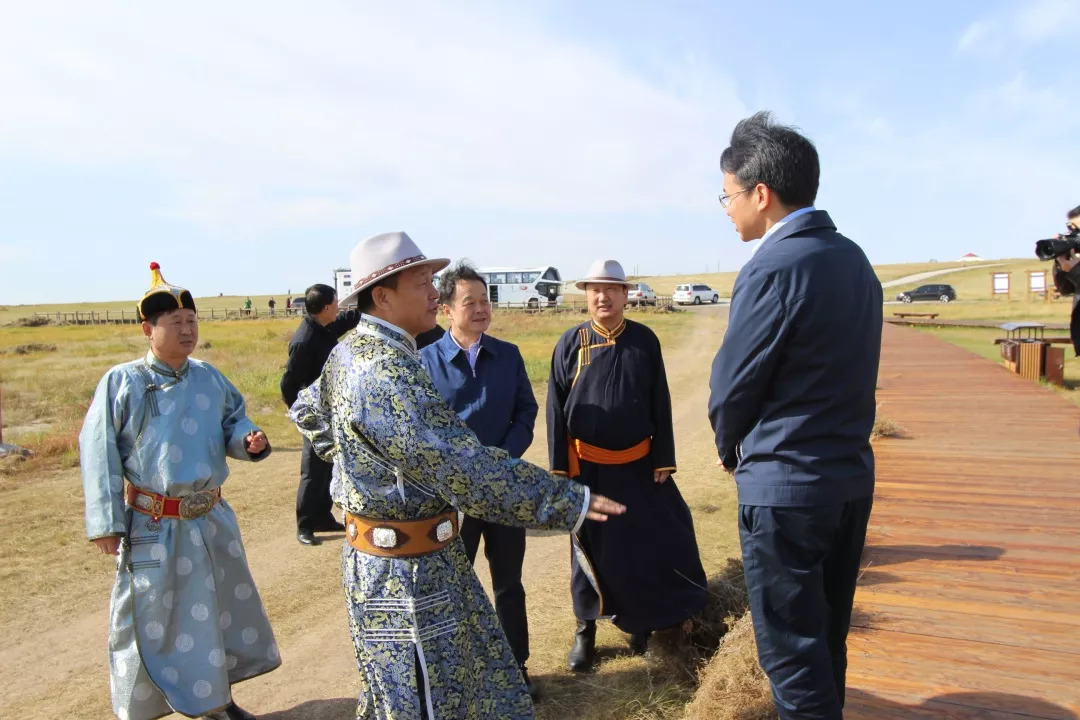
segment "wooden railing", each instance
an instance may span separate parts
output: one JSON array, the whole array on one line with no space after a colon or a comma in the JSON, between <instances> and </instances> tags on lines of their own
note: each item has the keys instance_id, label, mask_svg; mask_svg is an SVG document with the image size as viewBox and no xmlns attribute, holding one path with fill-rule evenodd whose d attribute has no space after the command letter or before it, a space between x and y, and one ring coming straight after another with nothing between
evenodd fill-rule
<instances>
[{"instance_id":1,"label":"wooden railing","mask_svg":"<svg viewBox=\"0 0 1080 720\"><path fill-rule=\"evenodd\" d=\"M135 310L107 310L105 311L61 311L42 313L37 311L31 315L32 319L42 322L61 324L88 325L109 324L138 324L139 320ZM211 308L207 310L198 310L199 321L216 320L238 320L289 317L300 317L304 310L296 308L271 313L267 310L238 308L234 309ZM556 306L524 302L516 303L503 302L493 304L497 310L509 310L536 313L578 312L587 310L587 301L583 297L579 300L566 301ZM664 307L672 304L670 296L657 297L656 307Z\"/></svg>"}]
</instances>

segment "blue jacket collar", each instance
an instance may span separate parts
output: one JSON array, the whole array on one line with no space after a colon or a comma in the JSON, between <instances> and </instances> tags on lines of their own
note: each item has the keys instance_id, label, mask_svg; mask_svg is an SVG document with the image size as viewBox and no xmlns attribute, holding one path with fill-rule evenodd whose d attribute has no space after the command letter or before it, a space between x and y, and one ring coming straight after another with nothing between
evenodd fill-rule
<instances>
[{"instance_id":1,"label":"blue jacket collar","mask_svg":"<svg viewBox=\"0 0 1080 720\"><path fill-rule=\"evenodd\" d=\"M438 347L438 351L445 361L451 361L459 352L464 352L452 336L448 329L436 343ZM480 348L494 355L497 354L497 349L487 333L483 333L480 339Z\"/></svg>"},{"instance_id":2,"label":"blue jacket collar","mask_svg":"<svg viewBox=\"0 0 1080 720\"><path fill-rule=\"evenodd\" d=\"M791 236L810 230L824 229L837 230L835 225L826 211L822 210L816 210L800 215L787 222L775 232L767 237L757 252L759 253L763 250Z\"/></svg>"}]
</instances>

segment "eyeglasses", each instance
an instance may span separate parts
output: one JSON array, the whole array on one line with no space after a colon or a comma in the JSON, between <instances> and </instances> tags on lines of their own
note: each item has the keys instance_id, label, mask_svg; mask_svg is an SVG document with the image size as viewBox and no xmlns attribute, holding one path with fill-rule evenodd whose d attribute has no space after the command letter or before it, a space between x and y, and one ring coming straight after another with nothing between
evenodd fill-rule
<instances>
[{"instance_id":1,"label":"eyeglasses","mask_svg":"<svg viewBox=\"0 0 1080 720\"><path fill-rule=\"evenodd\" d=\"M719 201L722 207L726 209L730 204L731 200L736 196L740 194L744 193L748 191L753 188L746 188L730 195L724 194L719 195Z\"/></svg>"}]
</instances>

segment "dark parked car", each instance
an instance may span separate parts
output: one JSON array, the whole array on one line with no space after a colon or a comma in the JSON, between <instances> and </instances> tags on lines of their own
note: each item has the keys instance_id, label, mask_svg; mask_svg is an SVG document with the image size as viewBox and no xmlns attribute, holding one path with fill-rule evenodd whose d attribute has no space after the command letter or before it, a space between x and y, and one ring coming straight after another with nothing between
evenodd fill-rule
<instances>
[{"instance_id":1,"label":"dark parked car","mask_svg":"<svg viewBox=\"0 0 1080 720\"><path fill-rule=\"evenodd\" d=\"M908 303L915 301L939 301L943 303L947 303L957 299L955 290L951 285L943 284L931 284L919 286L913 290L899 293L896 297L896 300Z\"/></svg>"}]
</instances>

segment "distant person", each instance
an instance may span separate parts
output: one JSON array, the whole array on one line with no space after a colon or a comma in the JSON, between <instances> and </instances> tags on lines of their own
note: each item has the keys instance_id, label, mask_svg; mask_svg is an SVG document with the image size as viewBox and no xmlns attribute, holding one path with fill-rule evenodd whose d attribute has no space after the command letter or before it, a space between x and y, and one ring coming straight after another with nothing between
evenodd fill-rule
<instances>
[{"instance_id":1,"label":"distant person","mask_svg":"<svg viewBox=\"0 0 1080 720\"><path fill-rule=\"evenodd\" d=\"M244 305L245 315L251 315L252 302L250 297L247 297Z\"/></svg>"},{"instance_id":2,"label":"distant person","mask_svg":"<svg viewBox=\"0 0 1080 720\"><path fill-rule=\"evenodd\" d=\"M291 407L302 389L317 380L326 361L341 335L357 326L361 313L356 309L340 312L335 289L325 284L314 284L305 293L306 312L289 344L286 368L280 382L281 395L286 406ZM308 546L320 545L321 541L315 536L316 532L341 532L345 527L333 517L330 490L333 466L315 453L308 438L304 435L301 455L300 478L297 494L296 513L298 542Z\"/></svg>"},{"instance_id":3,"label":"distant person","mask_svg":"<svg viewBox=\"0 0 1080 720\"><path fill-rule=\"evenodd\" d=\"M486 282L470 265L463 262L439 276L439 303L450 329L421 351L421 359L440 395L485 445L505 449L512 458L520 458L531 444L538 407L519 347L486 334L492 318ZM525 668L530 653L525 590L522 583L522 571L526 545L525 529L492 522L466 515L460 531L470 563L474 563L482 536L491 576L497 614L531 695L536 693Z\"/></svg>"},{"instance_id":4,"label":"distant person","mask_svg":"<svg viewBox=\"0 0 1080 720\"><path fill-rule=\"evenodd\" d=\"M1075 354L1080 357L1080 293L1076 293L1080 286L1080 256L1074 249L1066 256L1060 256L1056 258L1053 268L1053 277L1056 289L1063 296L1073 296L1073 304L1070 322L1070 334ZM1071 235L1080 232L1080 206L1076 206L1067 215L1067 225L1071 230Z\"/></svg>"},{"instance_id":5,"label":"distant person","mask_svg":"<svg viewBox=\"0 0 1080 720\"><path fill-rule=\"evenodd\" d=\"M215 367L189 357L199 341L196 307L189 290L167 284L153 262L151 287L136 306L149 347L143 358L111 368L99 383L79 436L87 535L100 551L116 558L116 578L112 593L108 647L113 712L122 720L150 720L174 712L217 720L256 720L232 701L231 685L276 669L282 661L247 562L235 513L222 496L222 486L229 474L226 458L260 462L272 452L265 434L247 418L244 397Z\"/></svg>"},{"instance_id":6,"label":"distant person","mask_svg":"<svg viewBox=\"0 0 1080 720\"><path fill-rule=\"evenodd\" d=\"M273 317L275 313L276 301L272 296L268 301L269 313Z\"/></svg>"},{"instance_id":7,"label":"distant person","mask_svg":"<svg viewBox=\"0 0 1080 720\"><path fill-rule=\"evenodd\" d=\"M709 412L721 464L736 477L740 538L759 659L770 680L780 720L841 720L845 696L846 646L856 582L874 493L874 457L869 439L875 417L875 399L882 331L882 287L860 247L839 233L829 215L813 206L819 183L819 157L812 143L793 129L775 124L764 111L738 123L720 160L724 176L721 202L742 241L764 240L740 272L733 290L727 331L713 363Z\"/></svg>"},{"instance_id":8,"label":"distant person","mask_svg":"<svg viewBox=\"0 0 1080 720\"><path fill-rule=\"evenodd\" d=\"M287 316L291 312L293 299L291 296L288 296L286 300L285 306Z\"/></svg>"},{"instance_id":9,"label":"distant person","mask_svg":"<svg viewBox=\"0 0 1080 720\"><path fill-rule=\"evenodd\" d=\"M645 654L652 632L681 624L703 608L707 598L706 577L700 561L691 514L672 477L676 464L670 396L659 338L647 326L624 318L629 284L618 261L595 261L584 280L575 285L585 292L591 320L563 333L553 352L547 402L547 431L552 472L565 475L631 508L628 513L604 523L585 522L571 538L571 589L578 630L567 661L571 671L584 672L592 666L595 654L596 619L610 616L617 627L630 635L630 648L636 654Z\"/></svg>"}]
</instances>

